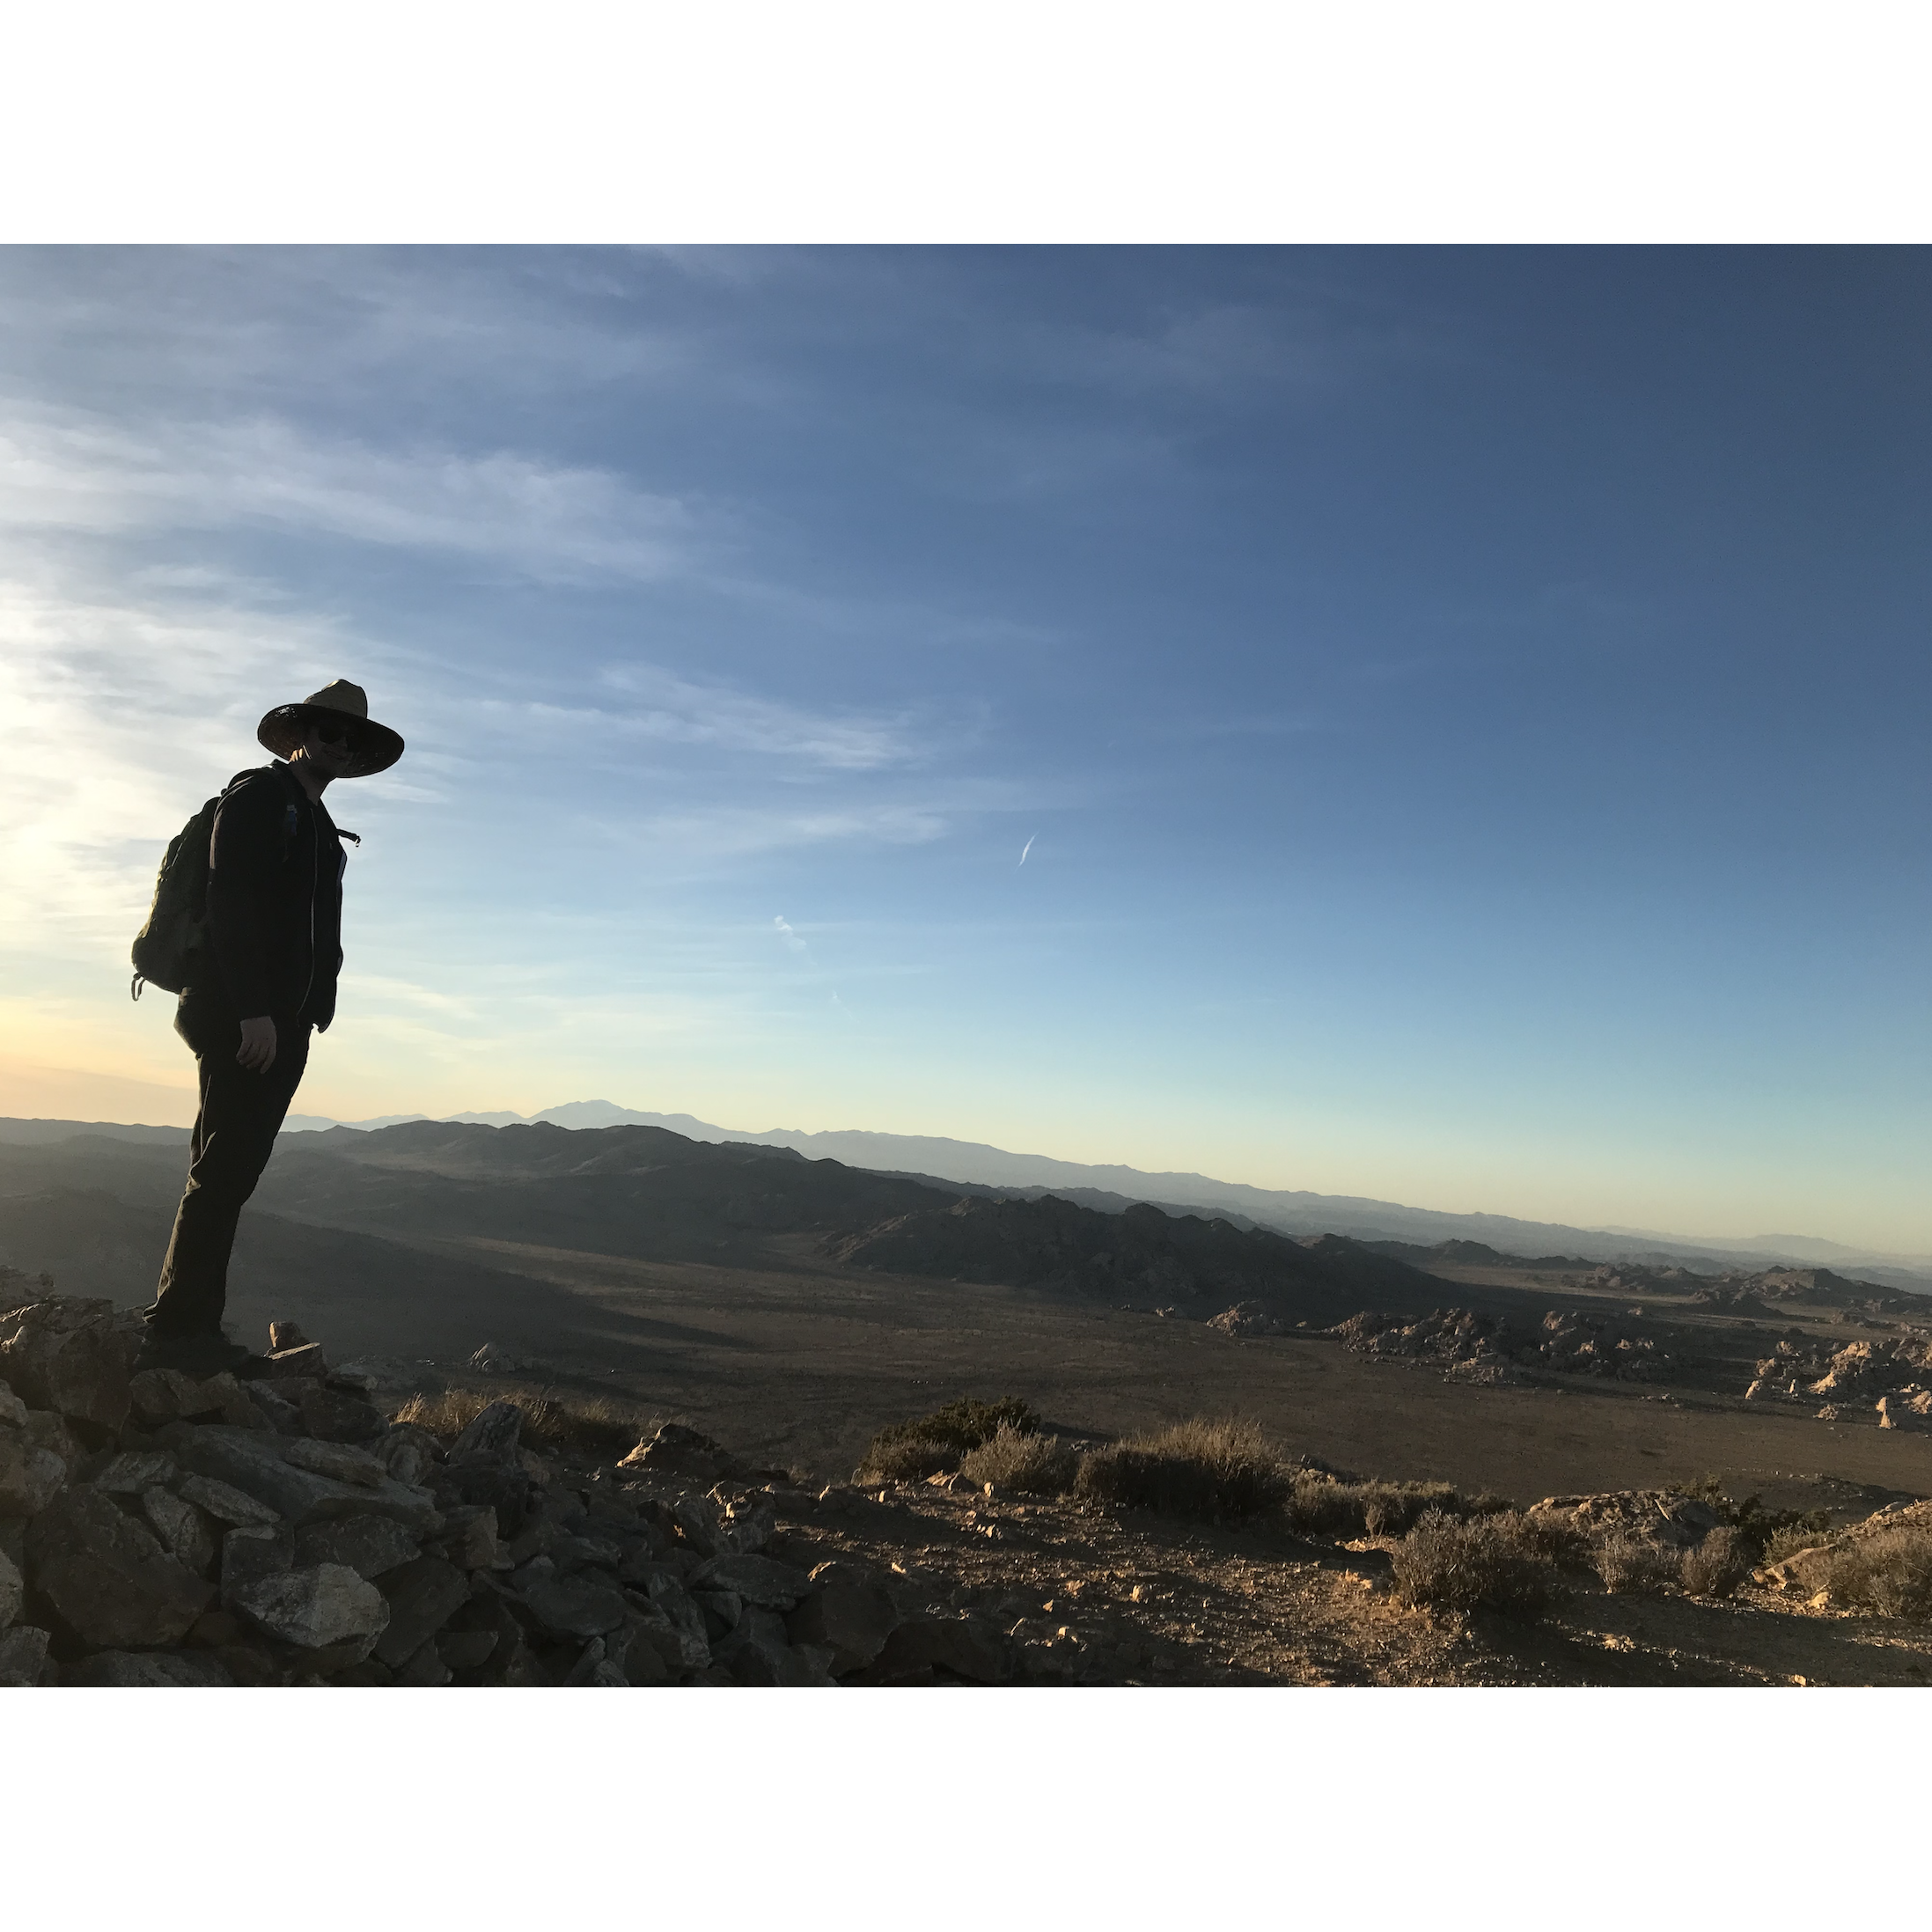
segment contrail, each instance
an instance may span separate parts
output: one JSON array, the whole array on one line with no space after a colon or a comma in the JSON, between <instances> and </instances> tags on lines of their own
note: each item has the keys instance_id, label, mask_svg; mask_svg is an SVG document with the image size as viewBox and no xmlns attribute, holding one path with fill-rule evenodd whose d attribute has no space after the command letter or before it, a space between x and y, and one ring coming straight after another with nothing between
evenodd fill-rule
<instances>
[{"instance_id":1,"label":"contrail","mask_svg":"<svg viewBox=\"0 0 1932 1932\"><path fill-rule=\"evenodd\" d=\"M1016 870L1024 865L1032 845L1037 838L1037 834L1033 834L1027 841L1022 851L1021 856Z\"/></svg>"}]
</instances>

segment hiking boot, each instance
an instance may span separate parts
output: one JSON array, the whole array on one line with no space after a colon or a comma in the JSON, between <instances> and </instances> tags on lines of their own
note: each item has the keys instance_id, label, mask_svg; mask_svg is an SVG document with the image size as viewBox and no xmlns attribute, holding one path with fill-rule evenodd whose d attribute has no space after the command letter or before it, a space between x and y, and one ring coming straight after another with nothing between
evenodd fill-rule
<instances>
[{"instance_id":1,"label":"hiking boot","mask_svg":"<svg viewBox=\"0 0 1932 1932\"><path fill-rule=\"evenodd\" d=\"M181 1335L150 1329L133 1365L135 1372L161 1369L173 1370L200 1379L235 1370L250 1358L247 1348L228 1340L218 1332Z\"/></svg>"}]
</instances>

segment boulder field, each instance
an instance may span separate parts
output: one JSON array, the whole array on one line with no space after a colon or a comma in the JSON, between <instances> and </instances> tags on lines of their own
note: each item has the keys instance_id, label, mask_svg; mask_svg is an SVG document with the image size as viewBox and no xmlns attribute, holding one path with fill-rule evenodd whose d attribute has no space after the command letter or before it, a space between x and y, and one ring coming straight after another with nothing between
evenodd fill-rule
<instances>
[{"instance_id":1,"label":"boulder field","mask_svg":"<svg viewBox=\"0 0 1932 1932\"><path fill-rule=\"evenodd\" d=\"M274 1324L265 1373L248 1380L136 1370L142 1321L107 1302L45 1294L0 1316L0 1686L773 1686L1010 1681L1011 1646L972 1620L903 1612L887 1573L786 1549L777 1517L819 1504L781 1472L753 1471L697 1431L668 1423L616 1463L576 1466L525 1444L520 1407L492 1401L453 1437L386 1417L354 1363L336 1368L290 1324Z\"/></svg>"}]
</instances>

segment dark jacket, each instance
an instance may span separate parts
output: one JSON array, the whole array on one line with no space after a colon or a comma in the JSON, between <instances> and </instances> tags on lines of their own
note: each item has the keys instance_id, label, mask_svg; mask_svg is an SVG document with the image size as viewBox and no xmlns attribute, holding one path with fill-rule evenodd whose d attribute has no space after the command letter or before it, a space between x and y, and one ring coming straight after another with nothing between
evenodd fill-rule
<instances>
[{"instance_id":1,"label":"dark jacket","mask_svg":"<svg viewBox=\"0 0 1932 1932\"><path fill-rule=\"evenodd\" d=\"M226 792L215 819L210 847L208 908L209 944L218 986L192 988L187 995L202 1004L215 995L239 1018L269 1015L308 1023L325 1031L333 1018L340 967L342 880L347 860L339 833L325 807L309 797L285 762L239 774Z\"/></svg>"}]
</instances>

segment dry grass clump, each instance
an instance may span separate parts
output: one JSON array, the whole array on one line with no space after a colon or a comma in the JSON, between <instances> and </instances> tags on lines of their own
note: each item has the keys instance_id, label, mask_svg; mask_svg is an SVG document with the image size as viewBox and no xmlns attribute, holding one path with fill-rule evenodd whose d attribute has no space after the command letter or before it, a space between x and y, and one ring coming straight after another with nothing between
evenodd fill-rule
<instances>
[{"instance_id":1,"label":"dry grass clump","mask_svg":"<svg viewBox=\"0 0 1932 1932\"><path fill-rule=\"evenodd\" d=\"M1828 1511L1811 1512L1773 1531L1765 1542L1761 1561L1770 1565L1780 1562L1801 1551L1816 1547L1827 1539L1831 1532Z\"/></svg>"},{"instance_id":2,"label":"dry grass clump","mask_svg":"<svg viewBox=\"0 0 1932 1932\"><path fill-rule=\"evenodd\" d=\"M1745 1531L1734 1527L1720 1527L1708 1532L1697 1546L1683 1553L1679 1563L1679 1580L1685 1591L1691 1596L1729 1598L1749 1575L1757 1554L1757 1543Z\"/></svg>"},{"instance_id":3,"label":"dry grass clump","mask_svg":"<svg viewBox=\"0 0 1932 1932\"><path fill-rule=\"evenodd\" d=\"M1208 1521L1248 1517L1279 1505L1290 1492L1291 1476L1253 1423L1196 1418L1092 1451L1081 1459L1073 1493L1084 1501Z\"/></svg>"},{"instance_id":4,"label":"dry grass clump","mask_svg":"<svg viewBox=\"0 0 1932 1932\"><path fill-rule=\"evenodd\" d=\"M1610 1532L1597 1542L1591 1553L1592 1562L1606 1590L1617 1594L1657 1594L1682 1583L1681 1554L1648 1539L1621 1530Z\"/></svg>"},{"instance_id":5,"label":"dry grass clump","mask_svg":"<svg viewBox=\"0 0 1932 1932\"><path fill-rule=\"evenodd\" d=\"M1017 1429L1003 1422L993 1437L966 1455L960 1466L960 1473L971 1481L1018 1493L1053 1495L1061 1495L1073 1487L1078 1459L1074 1451L1057 1437Z\"/></svg>"},{"instance_id":6,"label":"dry grass clump","mask_svg":"<svg viewBox=\"0 0 1932 1932\"><path fill-rule=\"evenodd\" d=\"M524 1413L519 1437L526 1445L540 1450L599 1456L624 1454L650 1430L645 1418L639 1412L604 1396L575 1397L501 1388L486 1392L453 1388L430 1394L413 1394L395 1414L394 1421L413 1423L444 1439L455 1436L491 1402L508 1399Z\"/></svg>"},{"instance_id":7,"label":"dry grass clump","mask_svg":"<svg viewBox=\"0 0 1932 1932\"><path fill-rule=\"evenodd\" d=\"M1392 1551L1392 1581L1397 1599L1411 1606L1467 1612L1483 1608L1517 1618L1536 1620L1561 1602L1565 1595L1554 1542L1543 1525L1513 1510L1461 1518L1437 1509L1427 1512Z\"/></svg>"},{"instance_id":8,"label":"dry grass clump","mask_svg":"<svg viewBox=\"0 0 1932 1932\"><path fill-rule=\"evenodd\" d=\"M1004 1429L1024 1436L1038 1433L1039 1418L1024 1400L1010 1397L989 1403L962 1398L918 1419L887 1426L873 1437L855 1473L855 1480L912 1480L957 1467L965 1457L993 1439Z\"/></svg>"},{"instance_id":9,"label":"dry grass clump","mask_svg":"<svg viewBox=\"0 0 1932 1932\"><path fill-rule=\"evenodd\" d=\"M1881 1530L1849 1540L1832 1554L1825 1568L1824 1583L1834 1602L1892 1617L1932 1618L1932 1532L1915 1527L1902 1526L1893 1530Z\"/></svg>"},{"instance_id":10,"label":"dry grass clump","mask_svg":"<svg viewBox=\"0 0 1932 1932\"><path fill-rule=\"evenodd\" d=\"M1283 1507L1284 1520L1298 1533L1341 1539L1406 1534L1431 1509L1447 1514L1463 1514L1463 1507L1454 1487L1445 1483L1349 1482L1316 1472L1297 1472Z\"/></svg>"}]
</instances>

